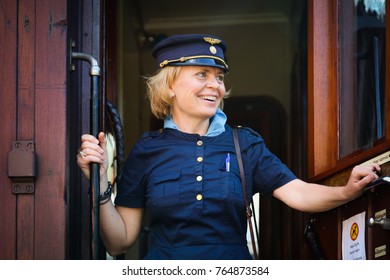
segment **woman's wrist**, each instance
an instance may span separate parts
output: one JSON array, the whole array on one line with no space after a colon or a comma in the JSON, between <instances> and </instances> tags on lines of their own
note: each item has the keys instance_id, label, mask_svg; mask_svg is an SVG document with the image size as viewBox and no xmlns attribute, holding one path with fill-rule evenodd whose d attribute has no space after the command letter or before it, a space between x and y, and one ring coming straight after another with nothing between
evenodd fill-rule
<instances>
[{"instance_id":1,"label":"woman's wrist","mask_svg":"<svg viewBox=\"0 0 390 280\"><path fill-rule=\"evenodd\" d=\"M111 199L112 189L113 187L111 182L109 181L107 181L107 189L103 192L100 193L99 197L99 201L101 205L106 203Z\"/></svg>"},{"instance_id":2,"label":"woman's wrist","mask_svg":"<svg viewBox=\"0 0 390 280\"><path fill-rule=\"evenodd\" d=\"M106 172L100 175L100 183L103 184L108 181L108 176Z\"/></svg>"}]
</instances>

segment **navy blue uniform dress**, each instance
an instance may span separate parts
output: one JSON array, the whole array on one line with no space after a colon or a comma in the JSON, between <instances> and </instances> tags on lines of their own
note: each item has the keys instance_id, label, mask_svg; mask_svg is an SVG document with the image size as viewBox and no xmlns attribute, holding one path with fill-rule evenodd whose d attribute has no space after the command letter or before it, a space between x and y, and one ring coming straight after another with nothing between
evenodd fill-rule
<instances>
[{"instance_id":1,"label":"navy blue uniform dress","mask_svg":"<svg viewBox=\"0 0 390 280\"><path fill-rule=\"evenodd\" d=\"M118 186L118 192L115 203L125 207L146 208L150 219L152 246L145 259L251 259L246 240L247 221L238 165L233 141L232 128L226 124L223 133L213 137L184 133L176 129L166 128L159 131L145 133L137 142L128 157L122 179ZM274 155L267 149L261 136L249 128L239 128L239 136L246 177L248 196L257 193L271 195L272 191L296 178L294 174ZM229 157L231 164L226 164Z\"/></svg>"}]
</instances>

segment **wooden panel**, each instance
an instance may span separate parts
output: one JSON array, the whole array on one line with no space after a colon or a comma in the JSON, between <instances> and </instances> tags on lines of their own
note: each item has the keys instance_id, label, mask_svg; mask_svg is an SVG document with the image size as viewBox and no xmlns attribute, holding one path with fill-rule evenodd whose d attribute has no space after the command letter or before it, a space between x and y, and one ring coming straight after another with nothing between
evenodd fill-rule
<instances>
[{"instance_id":1,"label":"wooden panel","mask_svg":"<svg viewBox=\"0 0 390 280\"><path fill-rule=\"evenodd\" d=\"M0 142L0 195L1 199L0 208L0 259L16 259L16 254L15 250L16 242L16 219L15 212L16 198L11 191L11 182L7 175L7 154L11 149L12 143L16 138L16 99L15 95L16 89L16 68L17 32L17 1L5 0L0 0L0 42L8 42L2 45L2 49L0 53L1 68L0 75L0 103L1 107L0 114L0 119L2 123L2 139Z\"/></svg>"},{"instance_id":2,"label":"wooden panel","mask_svg":"<svg viewBox=\"0 0 390 280\"><path fill-rule=\"evenodd\" d=\"M347 219L366 210L366 219L374 217L377 212L384 210L386 211L387 218L389 218L390 204L389 200L390 194L390 188L387 184L377 187L371 191L365 193L360 197L346 204L327 212L312 214L315 221L314 225L319 238L320 244L327 259L342 259L342 222ZM379 226L370 227L366 226L365 231L366 235L365 242L367 259L375 259L375 248L385 245L390 249L390 236L388 231ZM344 185L347 181L350 170L335 175L322 183L332 185ZM381 166L383 174L390 174L390 162ZM390 253L387 254L376 259L390 259Z\"/></svg>"},{"instance_id":3,"label":"wooden panel","mask_svg":"<svg viewBox=\"0 0 390 280\"><path fill-rule=\"evenodd\" d=\"M35 1L19 0L18 21L18 84L17 99L18 113L17 140L27 141L34 140L34 127L35 95L34 82L35 58L34 54L35 46ZM21 194L17 196L17 253L17 259L34 259L34 236L33 232L34 226L34 194Z\"/></svg>"},{"instance_id":4,"label":"wooden panel","mask_svg":"<svg viewBox=\"0 0 390 280\"><path fill-rule=\"evenodd\" d=\"M390 234L389 230L384 229L380 226L375 225L375 226L367 228L367 244L366 253L368 259L382 259L390 260ZM367 212L367 219L371 218L371 217L375 218L375 214L380 212L385 213L385 216L388 220L390 217L390 187L387 185L381 185L376 188L373 192L369 194L370 208ZM382 256L378 257L375 256L375 250L382 246L386 246L386 254Z\"/></svg>"},{"instance_id":5,"label":"wooden panel","mask_svg":"<svg viewBox=\"0 0 390 280\"><path fill-rule=\"evenodd\" d=\"M2 129L3 135L0 144L0 170L3 170L0 179L0 196L2 200L0 208L0 259L65 259L66 235L65 187L67 158L66 153L66 95L67 57L66 1L46 0L41 1L21 0L0 0L0 41L8 43L3 46L1 54L2 69L7 69L0 72L0 118L3 124ZM7 153L11 150L12 142L18 140L30 140L35 142L35 150L37 155L38 175L35 184L35 194L12 194L11 181L7 175Z\"/></svg>"},{"instance_id":6,"label":"wooden panel","mask_svg":"<svg viewBox=\"0 0 390 280\"><path fill-rule=\"evenodd\" d=\"M318 239L320 249L323 254L323 257L327 260L334 260L339 258L338 236L339 228L338 217L339 209L334 209L329 211L321 213L317 213L312 215L313 223L313 229Z\"/></svg>"},{"instance_id":7,"label":"wooden panel","mask_svg":"<svg viewBox=\"0 0 390 280\"><path fill-rule=\"evenodd\" d=\"M385 70L387 74L386 74L388 78L388 76L390 72L390 21L388 16L387 15L386 28L386 70ZM390 98L387 98L386 99L385 109L386 119L386 132L385 130L387 140L390 139ZM385 88L386 96L390 97L390 89L389 80L387 79ZM390 9L390 1L386 1L386 14L389 15Z\"/></svg>"},{"instance_id":8,"label":"wooden panel","mask_svg":"<svg viewBox=\"0 0 390 280\"><path fill-rule=\"evenodd\" d=\"M312 0L308 2L308 70L308 130L309 140L308 144L309 156L309 166L308 171L310 177L314 176L329 169L335 165L337 158L338 151L337 140L337 102L337 87L336 62L337 56L334 38L337 33L333 24L336 20L333 1L316 1Z\"/></svg>"},{"instance_id":9,"label":"wooden panel","mask_svg":"<svg viewBox=\"0 0 390 280\"><path fill-rule=\"evenodd\" d=\"M67 0L0 0L0 42L8 42L3 47L0 57L4 71L0 71L0 118L3 124L2 129L3 135L0 144L0 168L2 172L0 178L0 196L2 200L0 208L0 259L64 259L68 257L66 249L75 244L66 244L69 220L67 216L68 196L67 189L68 185L79 195L81 203L73 215L80 233L75 239L88 239L88 229L89 213L87 188L82 188L79 184L68 184L75 178L70 178L69 170L77 167L75 159L76 149L70 149L69 139L75 134L70 135L68 131L70 126L67 122L68 114L68 63L68 37ZM38 174L35 184L35 193L13 195L11 189L11 181L7 175L7 154L15 140L34 140L37 158ZM100 51L100 6L102 1L89 0L81 1L74 0L78 16L71 15L78 20L75 26L82 38L76 50L92 54L97 57ZM82 117L72 124L72 132L77 131L77 143L80 138L79 128L83 126L83 133L88 132L89 124L89 81L88 65L83 64L83 77L80 81L82 91L76 93L76 99L82 97L83 107L77 100L71 104L82 107ZM81 243L74 249L81 258L89 257L89 243ZM85 20L86 28L82 27L80 19ZM83 48L84 42L93 52ZM84 179L83 186L89 185Z\"/></svg>"},{"instance_id":10,"label":"wooden panel","mask_svg":"<svg viewBox=\"0 0 390 280\"><path fill-rule=\"evenodd\" d=\"M66 195L65 183L67 155L66 151L66 112L67 42L66 9L66 1L48 0L39 0L36 7L37 16L36 29L35 74L36 100L35 122L36 140L36 149L39 162L38 179L36 183L35 208L35 259L65 259L66 219L65 199ZM75 160L73 153L69 160Z\"/></svg>"},{"instance_id":11,"label":"wooden panel","mask_svg":"<svg viewBox=\"0 0 390 280\"><path fill-rule=\"evenodd\" d=\"M338 0L326 1L319 1L309 0L308 3L308 164L309 162L308 175L310 181L315 182L325 179L353 166L370 159L388 150L390 146L390 116L389 112L390 108L390 87L386 85L386 136L382 139L376 142L372 148L358 150L351 154L338 160L339 147L338 142L338 109L341 109L338 102L339 78L338 67L340 62L338 59L338 35L343 31L338 28ZM387 19L386 40L387 44L386 57L386 70L388 73L390 67L389 34L390 21ZM387 1L386 8L388 12L390 9L390 5Z\"/></svg>"}]
</instances>

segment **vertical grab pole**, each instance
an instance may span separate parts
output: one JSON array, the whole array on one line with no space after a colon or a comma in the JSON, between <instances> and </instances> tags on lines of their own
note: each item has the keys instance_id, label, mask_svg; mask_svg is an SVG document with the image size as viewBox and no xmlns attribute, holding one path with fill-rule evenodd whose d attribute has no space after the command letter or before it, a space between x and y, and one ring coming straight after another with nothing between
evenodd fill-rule
<instances>
[{"instance_id":1,"label":"vertical grab pole","mask_svg":"<svg viewBox=\"0 0 390 280\"><path fill-rule=\"evenodd\" d=\"M99 217L99 205L100 183L100 175L99 173L100 167L98 163L92 163L90 166L90 191L91 223L92 221L91 230L91 258L95 260L100 259L101 245L100 246ZM87 61L91 65L90 69L91 83L91 97L90 120L91 134L97 137L100 130L99 125L99 104L100 82L100 67L99 67L96 59L90 55L84 53L72 52L71 55L72 60L80 60Z\"/></svg>"}]
</instances>

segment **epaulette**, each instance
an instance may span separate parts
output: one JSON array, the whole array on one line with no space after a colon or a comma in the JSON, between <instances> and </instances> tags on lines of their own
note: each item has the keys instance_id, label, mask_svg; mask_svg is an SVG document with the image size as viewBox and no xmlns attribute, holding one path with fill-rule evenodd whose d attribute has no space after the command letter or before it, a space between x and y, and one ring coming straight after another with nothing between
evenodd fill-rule
<instances>
[{"instance_id":1,"label":"epaulette","mask_svg":"<svg viewBox=\"0 0 390 280\"><path fill-rule=\"evenodd\" d=\"M163 129L158 129L160 130L151 131L147 131L143 133L139 139L140 142L143 143L146 141L151 140L149 139L154 139L162 135Z\"/></svg>"},{"instance_id":2,"label":"epaulette","mask_svg":"<svg viewBox=\"0 0 390 280\"><path fill-rule=\"evenodd\" d=\"M151 131L149 132L149 136L152 137L156 137L161 136L162 132L163 134L163 130L162 128L157 130Z\"/></svg>"}]
</instances>

